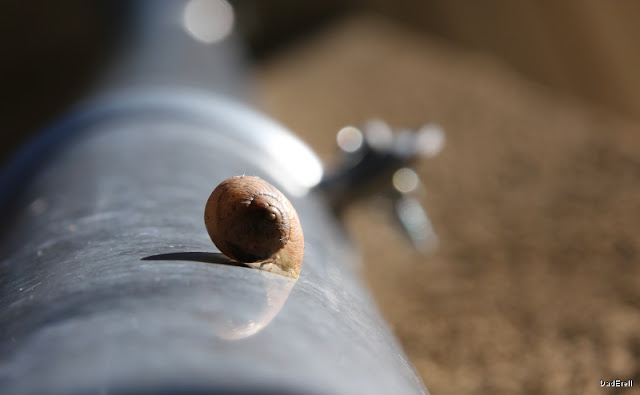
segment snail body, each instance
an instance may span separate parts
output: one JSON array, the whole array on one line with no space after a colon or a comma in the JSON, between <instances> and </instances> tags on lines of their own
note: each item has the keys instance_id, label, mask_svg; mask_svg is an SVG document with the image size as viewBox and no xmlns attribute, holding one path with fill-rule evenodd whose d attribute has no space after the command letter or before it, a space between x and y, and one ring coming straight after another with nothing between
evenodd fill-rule
<instances>
[{"instance_id":1,"label":"snail body","mask_svg":"<svg viewBox=\"0 0 640 395\"><path fill-rule=\"evenodd\" d=\"M277 273L294 278L298 278L302 263L304 248L304 237L297 213L287 198L278 189L258 177L238 176L229 178L218 185L211 194L205 206L204 221L211 240L222 253L232 259L252 267Z\"/></svg>"}]
</instances>

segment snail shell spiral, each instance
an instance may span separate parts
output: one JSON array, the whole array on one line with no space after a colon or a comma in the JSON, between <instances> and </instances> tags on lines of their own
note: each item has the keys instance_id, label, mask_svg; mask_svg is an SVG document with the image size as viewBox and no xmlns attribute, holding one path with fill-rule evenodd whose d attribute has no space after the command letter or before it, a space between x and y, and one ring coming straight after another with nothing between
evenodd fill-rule
<instances>
[{"instance_id":1,"label":"snail shell spiral","mask_svg":"<svg viewBox=\"0 0 640 395\"><path fill-rule=\"evenodd\" d=\"M218 185L211 194L205 206L204 221L211 240L222 253L229 257L252 267L277 273L297 279L303 262L304 237L297 213L287 198L277 188L257 177L239 176L229 178Z\"/></svg>"}]
</instances>

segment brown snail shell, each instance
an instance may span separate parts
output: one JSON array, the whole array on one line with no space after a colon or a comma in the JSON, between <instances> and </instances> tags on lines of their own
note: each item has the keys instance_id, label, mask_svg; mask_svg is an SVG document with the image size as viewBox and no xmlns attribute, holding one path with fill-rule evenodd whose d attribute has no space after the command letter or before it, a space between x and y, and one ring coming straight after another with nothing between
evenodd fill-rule
<instances>
[{"instance_id":1,"label":"brown snail shell","mask_svg":"<svg viewBox=\"0 0 640 395\"><path fill-rule=\"evenodd\" d=\"M257 177L238 176L229 178L218 185L211 194L205 207L204 220L210 238L222 253L229 257L252 267L277 273L298 279L303 259L304 243L303 233L297 213L287 198L271 184Z\"/></svg>"}]
</instances>

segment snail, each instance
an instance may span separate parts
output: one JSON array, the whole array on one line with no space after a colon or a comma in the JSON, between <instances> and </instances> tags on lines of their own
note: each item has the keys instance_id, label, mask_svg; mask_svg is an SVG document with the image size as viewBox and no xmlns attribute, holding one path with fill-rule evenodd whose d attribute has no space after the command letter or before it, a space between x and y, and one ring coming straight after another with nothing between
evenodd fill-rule
<instances>
[{"instance_id":1,"label":"snail","mask_svg":"<svg viewBox=\"0 0 640 395\"><path fill-rule=\"evenodd\" d=\"M205 206L204 219L207 231L212 241L222 253L232 259L246 264L251 267L280 274L294 278L298 278L302 263L304 248L304 237L297 213L287 198L277 189L267 182L257 177L237 176L225 180L217 186L211 194Z\"/></svg>"}]
</instances>

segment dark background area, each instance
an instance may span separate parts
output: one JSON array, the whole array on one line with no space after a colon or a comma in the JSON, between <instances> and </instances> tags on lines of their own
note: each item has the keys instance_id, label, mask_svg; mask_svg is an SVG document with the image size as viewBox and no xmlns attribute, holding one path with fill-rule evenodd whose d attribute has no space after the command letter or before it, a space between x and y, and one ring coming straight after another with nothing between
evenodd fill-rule
<instances>
[{"instance_id":1,"label":"dark background area","mask_svg":"<svg viewBox=\"0 0 640 395\"><path fill-rule=\"evenodd\" d=\"M364 254L363 274L383 312L428 388L435 394L479 393L592 394L629 392L599 388L599 380L630 379L640 386L640 270L638 263L640 212L640 100L639 3L632 1L463 1L389 2L349 1L234 1L238 31L245 41L256 106L300 135L329 163L335 156L335 133L343 126L379 116L395 127L416 127L431 120L442 124L447 132L447 145L441 155L416 167L424 184L419 197L431 216L442 243L434 254L424 257L414 252L373 199L347 212L347 227ZM127 25L123 7L112 3L67 0L37 4L18 2L1 5L2 87L2 162L22 143L78 101L89 95L113 56Z\"/></svg>"},{"instance_id":2,"label":"dark background area","mask_svg":"<svg viewBox=\"0 0 640 395\"><path fill-rule=\"evenodd\" d=\"M640 62L640 53L636 45L640 30L636 22L640 7L637 2L630 0L604 3L596 0L526 1L491 0L479 2L433 0L424 2L408 1L388 2L375 0L329 1L304 1L275 0L267 1L247 0L233 2L236 13L236 29L242 37L249 59L256 64L321 31L339 18L363 12L374 13L398 24L418 35L426 35L446 41L454 47L499 58L527 78L569 95L575 96L635 119L640 119L640 79L637 72ZM1 7L0 43L4 59L2 66L4 126L0 154L3 159L28 135L46 124L91 90L92 83L101 75L117 47L125 40L129 6L127 2L61 0L54 5L45 2L36 5L19 2L4 3Z\"/></svg>"}]
</instances>

